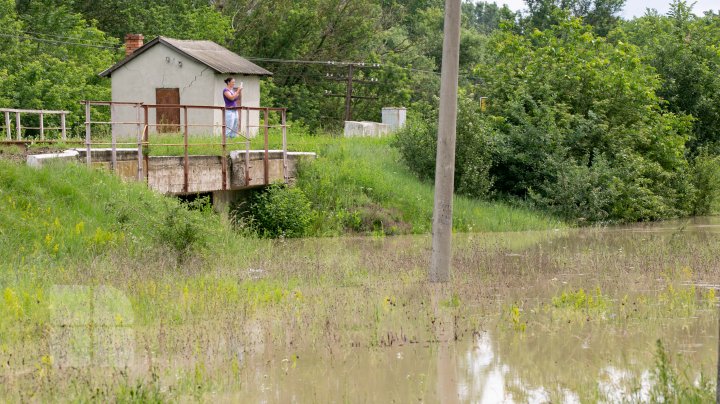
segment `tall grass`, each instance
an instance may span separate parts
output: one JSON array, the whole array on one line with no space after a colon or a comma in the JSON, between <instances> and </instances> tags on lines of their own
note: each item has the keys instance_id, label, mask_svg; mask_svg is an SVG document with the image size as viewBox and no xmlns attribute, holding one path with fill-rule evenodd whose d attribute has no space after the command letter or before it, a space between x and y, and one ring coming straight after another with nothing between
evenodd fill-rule
<instances>
[{"instance_id":1,"label":"tall grass","mask_svg":"<svg viewBox=\"0 0 720 404\"><path fill-rule=\"evenodd\" d=\"M397 151L390 147L388 138L348 138L306 137L300 143L319 154L316 160L300 166L298 185L306 193L319 213L315 227L318 234L339 234L347 230L372 231L388 234L405 233L427 233L431 231L434 191L432 184L420 182L400 161ZM480 201L457 196L454 200L453 229L460 232L487 231L519 231L565 227L561 222L543 213L514 207L501 203Z\"/></svg>"},{"instance_id":2,"label":"tall grass","mask_svg":"<svg viewBox=\"0 0 720 404\"><path fill-rule=\"evenodd\" d=\"M111 251L117 251L132 256L163 248L173 258L183 260L190 254L216 245L224 238L233 237L227 226L222 226L219 217L210 213L208 206L183 206L178 200L156 194L143 184L125 182L110 173L71 164L52 164L38 170L19 164L0 161L0 262L28 265L44 265L50 263L89 262Z\"/></svg>"}]
</instances>

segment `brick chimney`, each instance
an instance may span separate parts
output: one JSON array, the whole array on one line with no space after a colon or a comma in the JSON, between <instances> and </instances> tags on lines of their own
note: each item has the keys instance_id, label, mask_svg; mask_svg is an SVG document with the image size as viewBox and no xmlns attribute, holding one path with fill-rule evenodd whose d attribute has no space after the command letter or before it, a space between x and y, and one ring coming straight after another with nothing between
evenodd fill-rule
<instances>
[{"instance_id":1,"label":"brick chimney","mask_svg":"<svg viewBox=\"0 0 720 404\"><path fill-rule=\"evenodd\" d=\"M141 34L125 34L125 50L126 56L130 55L136 50L144 45L144 36Z\"/></svg>"}]
</instances>

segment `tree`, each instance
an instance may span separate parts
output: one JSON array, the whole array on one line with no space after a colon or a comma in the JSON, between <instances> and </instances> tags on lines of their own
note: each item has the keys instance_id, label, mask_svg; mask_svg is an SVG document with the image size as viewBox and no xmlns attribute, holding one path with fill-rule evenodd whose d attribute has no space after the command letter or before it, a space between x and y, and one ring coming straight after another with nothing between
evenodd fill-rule
<instances>
[{"instance_id":1,"label":"tree","mask_svg":"<svg viewBox=\"0 0 720 404\"><path fill-rule=\"evenodd\" d=\"M431 74L404 69L400 66L426 71L437 71L433 52L442 48L438 33L442 23L442 10L429 9L438 1L313 0L299 3L291 0L270 0L262 2L243 0L226 0L222 12L232 18L235 33L230 48L239 54L261 58L258 62L273 72L272 96L280 106L288 107L291 117L297 120L301 119L313 129L322 126L341 126L344 113L344 98L324 95L345 95L348 72L348 65L326 63L331 61L382 63L382 68L357 67L353 72L353 94L375 99L353 99L353 116L364 120L379 120L382 106L405 105L422 92L416 91L437 81Z\"/></svg>"},{"instance_id":2,"label":"tree","mask_svg":"<svg viewBox=\"0 0 720 404\"><path fill-rule=\"evenodd\" d=\"M223 15L212 2L197 0L157 0L150 2L142 0L106 0L102 1L86 0L76 0L72 2L74 11L81 13L88 19L96 21L99 28L115 38L122 39L127 33L139 33L150 39L160 35L181 39L210 40L225 46L232 35L230 24L230 19Z\"/></svg>"},{"instance_id":3,"label":"tree","mask_svg":"<svg viewBox=\"0 0 720 404\"><path fill-rule=\"evenodd\" d=\"M627 43L613 44L595 35L577 19L570 19L544 31L534 31L531 35L523 36L507 31L499 31L492 35L485 58L475 73L484 78L490 102L486 118L494 127L492 166L489 173L495 179L494 188L499 193L531 198L539 204L566 217L581 217L593 221L626 221L649 220L687 214L691 209L695 191L688 178L689 166L684 154L691 125L688 116L662 112L656 92L661 83L651 68L641 62L639 48Z\"/></svg>"},{"instance_id":4,"label":"tree","mask_svg":"<svg viewBox=\"0 0 720 404\"><path fill-rule=\"evenodd\" d=\"M60 1L51 4L34 0L28 0L18 3L17 10L22 10L22 14L16 12L12 1L0 0L0 18L7 41L2 42L0 77L0 105L13 108L67 110L75 113L68 116L68 125L80 129L83 118L79 99L109 99L109 85L98 77L97 73L111 65L117 50L117 41L111 39L84 20L81 15L73 12ZM37 126L36 116L27 116L23 122L24 126Z\"/></svg>"},{"instance_id":5,"label":"tree","mask_svg":"<svg viewBox=\"0 0 720 404\"><path fill-rule=\"evenodd\" d=\"M625 4L625 0L525 0L528 7L527 15L521 20L521 24L528 33L534 29L543 30L558 24L569 16L583 19L583 22L592 26L595 33L601 36L606 36L612 28L618 24L620 20L619 14Z\"/></svg>"},{"instance_id":6,"label":"tree","mask_svg":"<svg viewBox=\"0 0 720 404\"><path fill-rule=\"evenodd\" d=\"M720 54L717 50L717 45L720 41L720 15L709 13L702 17L696 17L692 12L692 7L684 1L674 0L667 16L651 13L627 23L611 34L611 38L616 44L622 41L634 43L640 48L643 60L657 71L661 79L661 86L658 90L659 96L665 100L665 108L673 113L690 115L695 119L693 134L688 145L692 154L697 154L705 147L714 154L720 154L720 133L717 129L720 125Z\"/></svg>"},{"instance_id":7,"label":"tree","mask_svg":"<svg viewBox=\"0 0 720 404\"><path fill-rule=\"evenodd\" d=\"M491 3L480 1L478 2L464 2L462 6L463 8L463 16L466 21L467 26L479 33L486 35L499 28L502 22L514 23L519 16L518 13L514 12L505 4L500 8L495 2Z\"/></svg>"}]
</instances>

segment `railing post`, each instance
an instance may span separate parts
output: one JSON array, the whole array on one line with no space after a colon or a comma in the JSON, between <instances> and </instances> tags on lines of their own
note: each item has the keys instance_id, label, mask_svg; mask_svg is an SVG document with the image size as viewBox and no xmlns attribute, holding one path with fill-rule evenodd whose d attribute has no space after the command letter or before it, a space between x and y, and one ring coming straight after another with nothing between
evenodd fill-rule
<instances>
[{"instance_id":1,"label":"railing post","mask_svg":"<svg viewBox=\"0 0 720 404\"><path fill-rule=\"evenodd\" d=\"M222 190L227 190L227 157L226 155L227 149L225 132L223 129L222 134L222 155L221 160L222 182ZM238 113L237 109L235 112ZM224 112L223 115L224 118Z\"/></svg>"},{"instance_id":2,"label":"railing post","mask_svg":"<svg viewBox=\"0 0 720 404\"><path fill-rule=\"evenodd\" d=\"M5 121L7 136L7 140L12 140L10 124L10 113L9 111L5 111L4 116L5 114Z\"/></svg>"},{"instance_id":3,"label":"railing post","mask_svg":"<svg viewBox=\"0 0 720 404\"><path fill-rule=\"evenodd\" d=\"M21 140L21 124L20 111L16 112L16 140Z\"/></svg>"},{"instance_id":4,"label":"railing post","mask_svg":"<svg viewBox=\"0 0 720 404\"><path fill-rule=\"evenodd\" d=\"M264 142L265 146L264 159L264 184L267 185L269 184L269 127L268 114L269 116L268 108L264 108Z\"/></svg>"},{"instance_id":5,"label":"railing post","mask_svg":"<svg viewBox=\"0 0 720 404\"><path fill-rule=\"evenodd\" d=\"M183 106L184 114L184 177L183 190L187 193L189 188L188 183L189 157L188 132L188 124L187 120L188 116L187 106Z\"/></svg>"},{"instance_id":6,"label":"railing post","mask_svg":"<svg viewBox=\"0 0 720 404\"><path fill-rule=\"evenodd\" d=\"M250 114L250 110L246 109L246 142L245 165L245 186L249 186L251 178L249 170L250 148L250 124L249 126L250 120L249 118Z\"/></svg>"},{"instance_id":7,"label":"railing post","mask_svg":"<svg viewBox=\"0 0 720 404\"><path fill-rule=\"evenodd\" d=\"M282 136L283 160L283 172L285 183L289 182L288 166L287 157L287 138L286 115L286 110L282 108L281 114Z\"/></svg>"},{"instance_id":8,"label":"railing post","mask_svg":"<svg viewBox=\"0 0 720 404\"><path fill-rule=\"evenodd\" d=\"M66 140L67 139L66 132L66 113L63 111L61 114L61 136L62 140Z\"/></svg>"},{"instance_id":9,"label":"railing post","mask_svg":"<svg viewBox=\"0 0 720 404\"><path fill-rule=\"evenodd\" d=\"M85 101L85 115L86 137L85 141L86 149L86 163L89 168L92 160L91 157L91 138L90 115L90 101Z\"/></svg>"},{"instance_id":10,"label":"railing post","mask_svg":"<svg viewBox=\"0 0 720 404\"><path fill-rule=\"evenodd\" d=\"M42 110L40 111L39 112L40 130L40 139L41 141L44 140L44 114Z\"/></svg>"},{"instance_id":11,"label":"railing post","mask_svg":"<svg viewBox=\"0 0 720 404\"><path fill-rule=\"evenodd\" d=\"M149 141L149 108L147 105L143 105L144 113L144 141L147 142Z\"/></svg>"},{"instance_id":12,"label":"railing post","mask_svg":"<svg viewBox=\"0 0 720 404\"><path fill-rule=\"evenodd\" d=\"M143 162L142 139L142 129L140 111L140 104L135 104L136 115L137 135L137 161L138 165L137 180L141 181L143 177Z\"/></svg>"},{"instance_id":13,"label":"railing post","mask_svg":"<svg viewBox=\"0 0 720 404\"><path fill-rule=\"evenodd\" d=\"M226 117L226 111L227 111L226 107L221 107L221 132L224 139L226 136L226 124L227 126Z\"/></svg>"},{"instance_id":14,"label":"railing post","mask_svg":"<svg viewBox=\"0 0 720 404\"><path fill-rule=\"evenodd\" d=\"M147 105L143 105L144 113L143 141L144 143L148 145L148 154L143 156L145 164L145 166L147 169L145 173L147 182L149 183L150 164L149 159L150 148L149 137L149 108Z\"/></svg>"},{"instance_id":15,"label":"railing post","mask_svg":"<svg viewBox=\"0 0 720 404\"><path fill-rule=\"evenodd\" d=\"M116 138L116 131L113 130L113 126L111 123L110 127L111 131L111 171L115 172L117 169L117 161ZM112 117L117 115L114 112L114 106L113 102L110 102L110 106L111 120L112 122Z\"/></svg>"}]
</instances>

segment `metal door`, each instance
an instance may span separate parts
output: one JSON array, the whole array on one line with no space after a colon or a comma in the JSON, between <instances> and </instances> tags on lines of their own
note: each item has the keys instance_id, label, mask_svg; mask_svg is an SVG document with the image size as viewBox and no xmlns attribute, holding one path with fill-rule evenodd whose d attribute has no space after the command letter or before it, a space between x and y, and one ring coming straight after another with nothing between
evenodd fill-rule
<instances>
[{"instance_id":1,"label":"metal door","mask_svg":"<svg viewBox=\"0 0 720 404\"><path fill-rule=\"evenodd\" d=\"M180 108L166 108L158 107L156 110L156 115L157 131L161 133L174 132L180 132ZM180 103L179 88L156 88L156 104L161 105L179 105Z\"/></svg>"}]
</instances>

